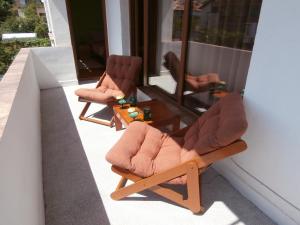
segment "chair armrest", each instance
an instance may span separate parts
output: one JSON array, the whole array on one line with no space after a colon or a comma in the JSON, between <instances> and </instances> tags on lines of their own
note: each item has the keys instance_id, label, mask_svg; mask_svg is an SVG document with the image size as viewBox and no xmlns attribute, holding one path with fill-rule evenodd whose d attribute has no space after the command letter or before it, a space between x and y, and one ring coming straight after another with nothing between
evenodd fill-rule
<instances>
[{"instance_id":1,"label":"chair armrest","mask_svg":"<svg viewBox=\"0 0 300 225\"><path fill-rule=\"evenodd\" d=\"M101 86L103 80L104 80L106 73L107 72L104 72L99 79L99 80L95 88L99 88L97 87Z\"/></svg>"},{"instance_id":2,"label":"chair armrest","mask_svg":"<svg viewBox=\"0 0 300 225\"><path fill-rule=\"evenodd\" d=\"M197 163L198 164L198 168L202 168L206 167L215 162L219 160L221 160L239 153L247 149L247 145L245 141L241 140L238 140L233 143L224 147L221 148L205 154L204 155L200 155L194 159Z\"/></svg>"}]
</instances>

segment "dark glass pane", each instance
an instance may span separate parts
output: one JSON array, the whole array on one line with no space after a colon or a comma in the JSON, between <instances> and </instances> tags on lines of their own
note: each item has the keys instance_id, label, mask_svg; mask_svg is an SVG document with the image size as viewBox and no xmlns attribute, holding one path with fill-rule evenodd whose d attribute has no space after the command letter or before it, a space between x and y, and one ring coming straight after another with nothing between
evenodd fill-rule
<instances>
[{"instance_id":1,"label":"dark glass pane","mask_svg":"<svg viewBox=\"0 0 300 225\"><path fill-rule=\"evenodd\" d=\"M156 7L156 15L154 15L154 10L150 11L150 20L156 19L157 20L155 24L156 28L156 34L152 33L148 35L155 35L156 39L149 43L149 61L151 60L155 62L155 65L152 64L151 68L149 68L149 75L148 79L150 84L158 87L164 91L169 95L175 99L178 87L179 65L180 67L181 49L182 43L181 39L182 35L182 20L184 9L184 5L185 1L163 0L164 1L158 0Z\"/></svg>"},{"instance_id":2,"label":"dark glass pane","mask_svg":"<svg viewBox=\"0 0 300 225\"><path fill-rule=\"evenodd\" d=\"M216 92L226 94L224 91L231 92L242 92L245 86L249 66L256 32L262 0L193 0L190 13L189 36L184 92L184 105L196 111L200 111L204 108L207 108L215 102L220 96L214 93Z\"/></svg>"}]
</instances>

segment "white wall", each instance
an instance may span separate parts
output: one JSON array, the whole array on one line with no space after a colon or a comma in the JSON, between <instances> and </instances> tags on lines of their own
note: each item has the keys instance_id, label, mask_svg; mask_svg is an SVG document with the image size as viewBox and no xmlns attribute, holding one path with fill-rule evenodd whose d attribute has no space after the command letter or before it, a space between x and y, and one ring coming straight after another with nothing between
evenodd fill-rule
<instances>
[{"instance_id":1,"label":"white wall","mask_svg":"<svg viewBox=\"0 0 300 225\"><path fill-rule=\"evenodd\" d=\"M10 88L4 95L8 95L17 90L15 97L13 102L4 102L0 99L1 110L7 110L6 106L12 104L3 134L0 138L0 225L44 225L44 210L42 180L42 170L40 116L40 96L38 83L34 71L32 59L26 55L20 62L17 57L8 74L8 82L3 83L2 89L5 86ZM15 73L22 73L21 82L17 81L14 86L8 86L15 82L13 79Z\"/></svg>"},{"instance_id":2,"label":"white wall","mask_svg":"<svg viewBox=\"0 0 300 225\"><path fill-rule=\"evenodd\" d=\"M53 47L45 48L31 48L32 55L35 69L40 88L43 89L58 87L60 86L73 85L78 83L76 74L76 70L73 56L72 47Z\"/></svg>"},{"instance_id":3,"label":"white wall","mask_svg":"<svg viewBox=\"0 0 300 225\"><path fill-rule=\"evenodd\" d=\"M71 41L70 32L67 13L66 4L65 0L45 0L45 7L46 7L45 11L47 14L47 19L49 18L51 21L47 24L49 24L50 22L53 35L55 46L71 46Z\"/></svg>"},{"instance_id":4,"label":"white wall","mask_svg":"<svg viewBox=\"0 0 300 225\"><path fill-rule=\"evenodd\" d=\"M106 11L107 27L109 46L109 54L129 55L130 53L129 18L129 9L128 4L129 4L128 0L110 0L106 2Z\"/></svg>"},{"instance_id":5,"label":"white wall","mask_svg":"<svg viewBox=\"0 0 300 225\"><path fill-rule=\"evenodd\" d=\"M130 23L129 4L129 0L120 0L121 16L121 23L122 23L121 27L122 31L122 55L131 55L130 42Z\"/></svg>"},{"instance_id":6,"label":"white wall","mask_svg":"<svg viewBox=\"0 0 300 225\"><path fill-rule=\"evenodd\" d=\"M261 12L259 24L245 91L245 99L249 128L244 138L249 146L246 151L230 160L224 161L215 167L228 178L240 191L279 224L300 224L300 174L300 119L299 115L300 109L299 99L300 67L299 59L300 45L300 31L299 27L300 15L299 11L300 5L300 0L288 0L283 2L279 0L264 0Z\"/></svg>"}]
</instances>

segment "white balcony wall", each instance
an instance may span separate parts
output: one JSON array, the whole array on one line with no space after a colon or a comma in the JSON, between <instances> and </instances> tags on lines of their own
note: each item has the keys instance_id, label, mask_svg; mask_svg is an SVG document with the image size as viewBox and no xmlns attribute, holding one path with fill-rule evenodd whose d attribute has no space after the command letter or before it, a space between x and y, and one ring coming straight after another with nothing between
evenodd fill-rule
<instances>
[{"instance_id":1,"label":"white balcony wall","mask_svg":"<svg viewBox=\"0 0 300 225\"><path fill-rule=\"evenodd\" d=\"M45 223L44 218L44 207L43 198L42 175L41 140L40 103L40 91L38 82L36 78L33 63L28 49L23 49L16 58L14 62L9 69L6 75L0 83L0 182L0 225L42 225Z\"/></svg>"},{"instance_id":2,"label":"white balcony wall","mask_svg":"<svg viewBox=\"0 0 300 225\"><path fill-rule=\"evenodd\" d=\"M72 47L52 47L50 48L31 48L32 55L36 72L38 74L37 78L41 89L45 89L69 85L73 85L78 83L77 81L76 70L72 51Z\"/></svg>"},{"instance_id":3,"label":"white balcony wall","mask_svg":"<svg viewBox=\"0 0 300 225\"><path fill-rule=\"evenodd\" d=\"M52 47L48 48L42 48L22 49L0 83L0 184L0 225L44 225L44 210L42 180L41 141L40 106L40 89L47 89L77 83L74 62L70 61L71 47Z\"/></svg>"},{"instance_id":4,"label":"white balcony wall","mask_svg":"<svg viewBox=\"0 0 300 225\"><path fill-rule=\"evenodd\" d=\"M248 150L232 159L219 164L216 168L232 182L246 197L252 201L280 225L300 224L300 178L299 174L300 168L300 119L299 115L300 109L299 99L300 67L299 61L300 43L300 33L299 26L300 16L299 12L300 4L299 0L288 0L283 2L279 0L264 0L262 6L259 24L245 91L245 98L249 127L245 139L249 145Z\"/></svg>"}]
</instances>

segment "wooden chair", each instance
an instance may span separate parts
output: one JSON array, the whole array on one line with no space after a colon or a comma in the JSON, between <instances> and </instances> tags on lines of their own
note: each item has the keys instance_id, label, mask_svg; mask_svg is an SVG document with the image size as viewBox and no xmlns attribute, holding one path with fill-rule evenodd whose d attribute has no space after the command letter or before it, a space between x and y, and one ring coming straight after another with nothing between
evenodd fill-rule
<instances>
[{"instance_id":1,"label":"wooden chair","mask_svg":"<svg viewBox=\"0 0 300 225\"><path fill-rule=\"evenodd\" d=\"M79 101L86 103L78 119L96 123L112 127L113 125L113 117L108 121L106 120L90 118L85 116L86 113L92 102L93 103L106 104L109 108L116 102L116 97L121 96L127 97L132 94L136 95L136 87L135 83L136 79L140 72L141 68L142 61L140 57L112 55L108 57L107 62L106 70L100 78L95 88L94 89L82 88L76 90L75 94L79 97Z\"/></svg>"},{"instance_id":2,"label":"wooden chair","mask_svg":"<svg viewBox=\"0 0 300 225\"><path fill-rule=\"evenodd\" d=\"M145 190L149 190L191 210L195 214L203 211L201 204L201 197L199 187L200 183L200 176L208 166L217 161L226 158L243 151L247 148L246 143L240 138L247 128L247 123L241 97L236 94L230 94L221 99L206 112L190 127L185 128L171 135L165 134L154 128L140 122L135 122L130 125L124 133L122 137L108 153L106 158L112 165L112 171L120 175L121 179L116 189L110 196L115 200L119 200L132 194L140 192ZM164 183L179 184L186 185L187 189L188 197L184 199L183 195L163 186ZM126 186L127 179L135 183Z\"/></svg>"}]
</instances>

